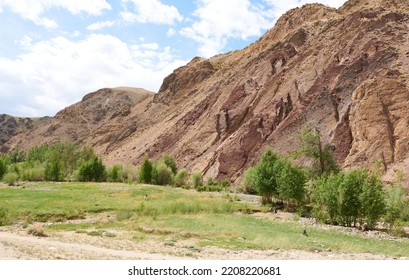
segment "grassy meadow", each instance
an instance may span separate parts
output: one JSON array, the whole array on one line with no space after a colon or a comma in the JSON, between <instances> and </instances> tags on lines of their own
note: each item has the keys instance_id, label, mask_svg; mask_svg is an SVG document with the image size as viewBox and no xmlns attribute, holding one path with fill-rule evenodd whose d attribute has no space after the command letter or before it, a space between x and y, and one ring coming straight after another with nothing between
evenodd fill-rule
<instances>
[{"instance_id":1,"label":"grassy meadow","mask_svg":"<svg viewBox=\"0 0 409 280\"><path fill-rule=\"evenodd\" d=\"M48 224L44 229L46 234L51 235L63 231L70 231L109 238L119 238L115 234L102 236L101 232L114 230L128 233L129 238L135 242L153 239L159 242L177 242L190 239L198 246L213 246L235 250L254 249L264 250L268 249L297 250L380 254L397 257L409 257L409 239L385 239L365 237L333 229L326 229L300 224L296 218L287 220L277 221L258 215L249 214L253 212L267 212L266 208L238 200L235 194L223 193L200 193L194 190L147 185L131 185L116 183L55 183L41 182L18 187L0 186L0 225L4 226L18 223L28 229L32 223L42 222ZM305 228L308 233L308 237L301 234ZM110 219L98 219L102 215L110 217Z\"/></svg>"}]
</instances>

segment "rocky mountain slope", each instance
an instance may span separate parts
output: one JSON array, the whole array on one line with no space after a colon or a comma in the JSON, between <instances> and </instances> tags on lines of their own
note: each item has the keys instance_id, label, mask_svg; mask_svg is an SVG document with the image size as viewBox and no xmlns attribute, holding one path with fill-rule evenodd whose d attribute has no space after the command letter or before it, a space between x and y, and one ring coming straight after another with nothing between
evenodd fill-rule
<instances>
[{"instance_id":1,"label":"rocky mountain slope","mask_svg":"<svg viewBox=\"0 0 409 280\"><path fill-rule=\"evenodd\" d=\"M14 136L35 129L44 124L50 119L49 117L37 118L26 118L16 117L4 114L0 114L0 153L3 149L3 145L7 142Z\"/></svg>"},{"instance_id":2,"label":"rocky mountain slope","mask_svg":"<svg viewBox=\"0 0 409 280\"><path fill-rule=\"evenodd\" d=\"M165 153L175 156L180 165L219 178L225 177L235 180L241 176L244 169L255 162L267 146L284 154L297 148L300 143L298 135L301 127L307 124L320 130L325 143L333 145L337 159L344 167L373 165L374 161L381 160L390 177L396 169L409 170L409 6L406 0L350 0L338 10L318 4L310 4L289 11L278 20L275 26L256 42L242 50L219 55L209 59L195 58L185 66L179 68L165 78L158 94L145 96L136 102L117 102L110 91L105 89L85 97L83 101L63 110L49 123L27 134L22 134L9 141L8 147L29 146L47 141L70 140L93 146L109 162L138 163L144 156L157 157Z\"/></svg>"}]
</instances>

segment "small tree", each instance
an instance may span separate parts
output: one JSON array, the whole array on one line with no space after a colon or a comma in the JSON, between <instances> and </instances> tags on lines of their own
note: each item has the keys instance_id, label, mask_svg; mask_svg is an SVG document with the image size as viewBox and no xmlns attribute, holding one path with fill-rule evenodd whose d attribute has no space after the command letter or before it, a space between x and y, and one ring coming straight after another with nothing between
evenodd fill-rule
<instances>
[{"instance_id":1,"label":"small tree","mask_svg":"<svg viewBox=\"0 0 409 280\"><path fill-rule=\"evenodd\" d=\"M82 164L79 171L80 179L82 181L94 181L99 182L105 180L105 170L106 170L105 166L102 161L99 157L93 157L95 158L89 160Z\"/></svg>"},{"instance_id":2,"label":"small tree","mask_svg":"<svg viewBox=\"0 0 409 280\"><path fill-rule=\"evenodd\" d=\"M344 178L340 186L340 212L342 223L348 226L355 226L357 221L360 216L362 208L360 198L365 180L367 174L365 170L359 169L350 171Z\"/></svg>"},{"instance_id":3,"label":"small tree","mask_svg":"<svg viewBox=\"0 0 409 280\"><path fill-rule=\"evenodd\" d=\"M51 181L63 181L64 179L64 175L60 158L57 156L55 156L49 160L46 164L45 171L44 170L45 175L45 179Z\"/></svg>"},{"instance_id":4,"label":"small tree","mask_svg":"<svg viewBox=\"0 0 409 280\"><path fill-rule=\"evenodd\" d=\"M123 180L123 170L121 165L117 164L113 166L112 166L109 172L109 180L113 182L122 182Z\"/></svg>"},{"instance_id":5,"label":"small tree","mask_svg":"<svg viewBox=\"0 0 409 280\"><path fill-rule=\"evenodd\" d=\"M274 153L269 148L263 155L260 160L256 167L255 185L258 192L262 197L263 203L272 203L272 196L278 197L277 183L276 178L277 180L277 174L275 173L274 166L276 162L279 158L278 154Z\"/></svg>"},{"instance_id":6,"label":"small tree","mask_svg":"<svg viewBox=\"0 0 409 280\"><path fill-rule=\"evenodd\" d=\"M257 181L257 172L256 167L249 167L244 173L243 183L245 192L249 194L258 194Z\"/></svg>"},{"instance_id":7,"label":"small tree","mask_svg":"<svg viewBox=\"0 0 409 280\"><path fill-rule=\"evenodd\" d=\"M153 166L151 162L148 158L145 158L141 166L139 175L139 179L140 183L151 184L152 182L152 174Z\"/></svg>"},{"instance_id":8,"label":"small tree","mask_svg":"<svg viewBox=\"0 0 409 280\"><path fill-rule=\"evenodd\" d=\"M193 188L197 189L198 187L203 185L203 177L201 173L199 172L195 172L191 175L191 179Z\"/></svg>"},{"instance_id":9,"label":"small tree","mask_svg":"<svg viewBox=\"0 0 409 280\"><path fill-rule=\"evenodd\" d=\"M1 155L0 160L0 180L2 179L4 175L7 171L8 166L8 162L5 157L2 157Z\"/></svg>"},{"instance_id":10,"label":"small tree","mask_svg":"<svg viewBox=\"0 0 409 280\"><path fill-rule=\"evenodd\" d=\"M304 172L301 168L297 166L293 166L290 161L286 160L276 161L275 172L277 175L277 189L280 199L281 199L288 204L300 204L304 200L305 194L305 189L306 177Z\"/></svg>"},{"instance_id":11,"label":"small tree","mask_svg":"<svg viewBox=\"0 0 409 280\"><path fill-rule=\"evenodd\" d=\"M175 176L174 181L176 187L181 187L187 184L188 174L187 170L183 168L179 170Z\"/></svg>"},{"instance_id":12,"label":"small tree","mask_svg":"<svg viewBox=\"0 0 409 280\"><path fill-rule=\"evenodd\" d=\"M385 220L389 225L390 229L392 229L400 218L404 203L404 198L405 192L404 188L400 187L391 187L386 190L386 209Z\"/></svg>"},{"instance_id":13,"label":"small tree","mask_svg":"<svg viewBox=\"0 0 409 280\"><path fill-rule=\"evenodd\" d=\"M306 157L311 158L313 162L311 170L313 176L319 176L325 173L329 174L333 172L337 174L340 170L339 166L335 160L332 151L329 146L324 146L322 142L321 135L320 131L317 129L313 129L305 125L302 130L300 136L302 143L302 147L300 151L295 152L295 155L302 155Z\"/></svg>"},{"instance_id":14,"label":"small tree","mask_svg":"<svg viewBox=\"0 0 409 280\"><path fill-rule=\"evenodd\" d=\"M386 208L385 195L382 183L379 177L375 175L371 175L364 181L362 192L360 196L362 217L367 224L369 228L373 228L382 215L385 214Z\"/></svg>"}]
</instances>

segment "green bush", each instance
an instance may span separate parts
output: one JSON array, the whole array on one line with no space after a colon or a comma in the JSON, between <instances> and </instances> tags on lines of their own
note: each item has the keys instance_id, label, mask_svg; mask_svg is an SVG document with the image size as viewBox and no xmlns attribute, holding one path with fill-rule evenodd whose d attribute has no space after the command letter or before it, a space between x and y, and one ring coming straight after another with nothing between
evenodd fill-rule
<instances>
[{"instance_id":1,"label":"green bush","mask_svg":"<svg viewBox=\"0 0 409 280\"><path fill-rule=\"evenodd\" d=\"M125 180L129 183L135 182L139 179L138 178L139 171L137 167L133 165L126 165L123 169L123 176L124 180Z\"/></svg>"},{"instance_id":2,"label":"green bush","mask_svg":"<svg viewBox=\"0 0 409 280\"><path fill-rule=\"evenodd\" d=\"M19 176L18 175L16 172L9 172L7 173L3 176L3 178L4 182L8 184L10 186L14 186L17 181Z\"/></svg>"},{"instance_id":3,"label":"green bush","mask_svg":"<svg viewBox=\"0 0 409 280\"><path fill-rule=\"evenodd\" d=\"M166 164L171 170L173 174L176 174L177 172L177 165L175 160L172 156L168 155L165 155L159 160Z\"/></svg>"},{"instance_id":4,"label":"green bush","mask_svg":"<svg viewBox=\"0 0 409 280\"><path fill-rule=\"evenodd\" d=\"M22 179L26 181L44 181L45 179L45 168L40 166L36 167L29 167L25 168L22 172Z\"/></svg>"},{"instance_id":5,"label":"green bush","mask_svg":"<svg viewBox=\"0 0 409 280\"><path fill-rule=\"evenodd\" d=\"M191 175L191 179L192 187L196 189L200 186L204 185L203 184L203 177L201 173L200 172L196 172Z\"/></svg>"},{"instance_id":6,"label":"green bush","mask_svg":"<svg viewBox=\"0 0 409 280\"><path fill-rule=\"evenodd\" d=\"M113 166L108 170L108 181L113 182L123 182L123 169L121 165L117 164Z\"/></svg>"},{"instance_id":7,"label":"green bush","mask_svg":"<svg viewBox=\"0 0 409 280\"><path fill-rule=\"evenodd\" d=\"M385 221L389 224L390 228L393 228L398 221L400 220L402 211L404 207L404 201L405 189L401 187L391 187L386 190L386 208Z\"/></svg>"},{"instance_id":8,"label":"green bush","mask_svg":"<svg viewBox=\"0 0 409 280\"><path fill-rule=\"evenodd\" d=\"M256 167L250 167L244 172L243 183L244 192L248 194L258 194L257 181L257 172Z\"/></svg>"},{"instance_id":9,"label":"green bush","mask_svg":"<svg viewBox=\"0 0 409 280\"><path fill-rule=\"evenodd\" d=\"M156 167L156 176L155 180L156 184L161 185L172 185L173 183L173 173L171 168L164 163L162 162L160 162Z\"/></svg>"},{"instance_id":10,"label":"green bush","mask_svg":"<svg viewBox=\"0 0 409 280\"><path fill-rule=\"evenodd\" d=\"M0 207L0 226L10 225L10 221L8 213L9 213L8 209L4 207Z\"/></svg>"},{"instance_id":11,"label":"green bush","mask_svg":"<svg viewBox=\"0 0 409 280\"><path fill-rule=\"evenodd\" d=\"M188 174L187 170L183 168L178 171L175 176L174 181L176 187L181 187L187 185Z\"/></svg>"}]
</instances>

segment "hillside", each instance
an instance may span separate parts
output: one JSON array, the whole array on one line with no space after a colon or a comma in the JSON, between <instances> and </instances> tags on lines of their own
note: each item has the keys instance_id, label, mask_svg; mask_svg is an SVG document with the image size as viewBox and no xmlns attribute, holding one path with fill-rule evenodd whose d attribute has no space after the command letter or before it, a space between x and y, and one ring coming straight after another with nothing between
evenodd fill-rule
<instances>
[{"instance_id":1,"label":"hillside","mask_svg":"<svg viewBox=\"0 0 409 280\"><path fill-rule=\"evenodd\" d=\"M394 170L407 170L409 166L409 6L406 0L350 0L338 10L318 4L310 4L289 11L278 20L275 26L256 42L242 50L219 55L209 59L195 58L186 65L175 70L163 82L158 94L130 94L125 90L104 89L88 95L80 102L61 111L48 123L28 133L20 134L7 143L8 148L27 147L45 142L68 140L92 146L107 162L138 163L146 155L154 158L164 154L172 154L181 165L193 171L202 171L207 176L237 180L242 174L244 169L255 162L267 146L284 154L297 148L300 144L298 134L302 126L307 124L320 130L325 144L333 145L336 158L345 168L359 166L371 167L375 161L382 160L388 178L392 178Z\"/></svg>"},{"instance_id":2,"label":"hillside","mask_svg":"<svg viewBox=\"0 0 409 280\"><path fill-rule=\"evenodd\" d=\"M3 151L3 145L10 140L13 136L35 129L44 124L50 119L49 117L37 118L28 118L16 117L4 114L0 114L0 151Z\"/></svg>"}]
</instances>

